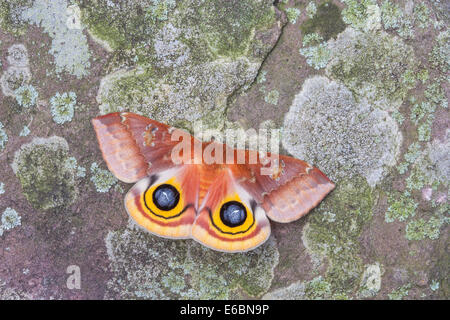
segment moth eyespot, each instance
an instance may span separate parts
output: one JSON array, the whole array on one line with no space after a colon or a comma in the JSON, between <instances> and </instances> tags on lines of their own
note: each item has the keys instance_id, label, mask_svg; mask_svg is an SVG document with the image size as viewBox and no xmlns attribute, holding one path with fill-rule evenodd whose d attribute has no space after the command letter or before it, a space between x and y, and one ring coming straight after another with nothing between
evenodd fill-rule
<instances>
[{"instance_id":1,"label":"moth eyespot","mask_svg":"<svg viewBox=\"0 0 450 320\"><path fill-rule=\"evenodd\" d=\"M242 225L246 221L247 215L247 211L245 207L242 203L235 201L229 201L222 205L220 212L220 218L223 223L224 224L229 227L236 227Z\"/></svg>"},{"instance_id":2,"label":"moth eyespot","mask_svg":"<svg viewBox=\"0 0 450 320\"><path fill-rule=\"evenodd\" d=\"M180 199L180 194L176 188L171 185L167 184L162 184L155 189L153 193L152 198L153 202L157 208L164 211L168 211L174 209L177 205Z\"/></svg>"},{"instance_id":3,"label":"moth eyespot","mask_svg":"<svg viewBox=\"0 0 450 320\"><path fill-rule=\"evenodd\" d=\"M142 198L143 204L150 214L165 219L170 219L175 218L183 213L188 207L184 199L180 185L173 178L161 184L155 183L159 176L151 177L150 183Z\"/></svg>"}]
</instances>

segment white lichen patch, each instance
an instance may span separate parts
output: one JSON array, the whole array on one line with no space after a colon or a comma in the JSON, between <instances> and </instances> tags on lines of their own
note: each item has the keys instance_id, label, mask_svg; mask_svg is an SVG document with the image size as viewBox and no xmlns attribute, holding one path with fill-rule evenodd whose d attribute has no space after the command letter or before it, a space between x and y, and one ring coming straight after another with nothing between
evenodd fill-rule
<instances>
[{"instance_id":1,"label":"white lichen patch","mask_svg":"<svg viewBox=\"0 0 450 320\"><path fill-rule=\"evenodd\" d=\"M38 93L34 86L30 85L24 85L15 90L15 95L17 103L21 106L25 108L30 108L36 105L36 102L38 97Z\"/></svg>"},{"instance_id":2,"label":"white lichen patch","mask_svg":"<svg viewBox=\"0 0 450 320\"><path fill-rule=\"evenodd\" d=\"M56 73L66 72L80 78L89 74L90 60L90 54L86 36L83 33L79 18L79 11L73 5L69 7L67 0L55 0L51 1L43 0L35 0L31 8L26 8L22 13L22 19L31 23L41 26L49 35L52 39L52 46L49 52L55 57Z\"/></svg>"},{"instance_id":3,"label":"white lichen patch","mask_svg":"<svg viewBox=\"0 0 450 320\"><path fill-rule=\"evenodd\" d=\"M321 76L316 76L305 81L301 91L295 98L285 118L283 131L282 142L287 151L296 157L312 163L324 172L333 180L338 181L342 178L349 178L358 174L365 177L370 186L375 186L386 174L388 168L396 164L399 154L402 137L395 122L387 112L373 107L366 101L356 102L351 91L343 85Z\"/></svg>"},{"instance_id":4,"label":"white lichen patch","mask_svg":"<svg viewBox=\"0 0 450 320\"><path fill-rule=\"evenodd\" d=\"M17 211L9 207L4 210L4 211L1 217L1 228L4 230L9 230L16 227L21 225L21 218Z\"/></svg>"},{"instance_id":5,"label":"white lichen patch","mask_svg":"<svg viewBox=\"0 0 450 320\"><path fill-rule=\"evenodd\" d=\"M0 79L1 84L2 92L5 96L10 96L15 97L15 91L19 88L27 84L31 79L31 73L28 67L20 67L10 66L2 75Z\"/></svg>"},{"instance_id":6,"label":"white lichen patch","mask_svg":"<svg viewBox=\"0 0 450 320\"><path fill-rule=\"evenodd\" d=\"M382 270L380 265L377 261L375 264L367 265L362 276L360 287L360 293L361 297L366 298L376 296L379 291L381 287L381 282Z\"/></svg>"},{"instance_id":7,"label":"white lichen patch","mask_svg":"<svg viewBox=\"0 0 450 320\"><path fill-rule=\"evenodd\" d=\"M8 48L8 53L7 60L10 65L18 67L27 67L29 64L28 53L26 47L22 44L15 44Z\"/></svg>"},{"instance_id":8,"label":"white lichen patch","mask_svg":"<svg viewBox=\"0 0 450 320\"><path fill-rule=\"evenodd\" d=\"M8 136L6 132L2 123L0 121L0 152L2 152L5 148L8 141Z\"/></svg>"},{"instance_id":9,"label":"white lichen patch","mask_svg":"<svg viewBox=\"0 0 450 320\"><path fill-rule=\"evenodd\" d=\"M156 36L154 46L156 57L161 66L166 67L178 67L182 65L189 59L190 55L190 51L189 47L181 41L179 39L182 30L177 28L170 23L168 23Z\"/></svg>"},{"instance_id":10,"label":"white lichen patch","mask_svg":"<svg viewBox=\"0 0 450 320\"><path fill-rule=\"evenodd\" d=\"M154 236L140 229L130 220L129 225L126 229L117 231L110 231L106 238L106 245L113 277L108 283L106 298L139 299L225 299L230 298L234 291L241 289L251 296L261 296L269 289L273 276L273 270L277 264L279 255L276 242L272 236L265 244L247 253L237 254L221 253L207 248L191 240L179 240L165 239Z\"/></svg>"}]
</instances>

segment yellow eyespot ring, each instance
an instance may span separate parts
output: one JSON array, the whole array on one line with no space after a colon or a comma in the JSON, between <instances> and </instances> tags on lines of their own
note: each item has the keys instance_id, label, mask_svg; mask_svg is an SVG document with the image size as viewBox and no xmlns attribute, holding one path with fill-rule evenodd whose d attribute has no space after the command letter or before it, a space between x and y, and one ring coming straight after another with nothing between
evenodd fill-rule
<instances>
[{"instance_id":1,"label":"yellow eyespot ring","mask_svg":"<svg viewBox=\"0 0 450 320\"><path fill-rule=\"evenodd\" d=\"M235 194L225 198L217 207L213 212L209 211L211 222L214 227L222 233L232 235L245 233L253 227L255 223L254 208L249 209L247 205L243 202L241 200L238 194ZM227 208L225 207L233 205L240 207L245 212L243 220L235 223L227 222L224 216L224 210Z\"/></svg>"},{"instance_id":2,"label":"yellow eyespot ring","mask_svg":"<svg viewBox=\"0 0 450 320\"><path fill-rule=\"evenodd\" d=\"M150 185L144 193L143 198L145 206L152 214L160 218L169 219L177 217L183 213L188 207L184 207L184 201L180 186L175 180L174 177L166 182L154 185ZM158 192L164 189L168 193L172 193L176 200L169 205L165 205L154 201L158 198Z\"/></svg>"}]
</instances>

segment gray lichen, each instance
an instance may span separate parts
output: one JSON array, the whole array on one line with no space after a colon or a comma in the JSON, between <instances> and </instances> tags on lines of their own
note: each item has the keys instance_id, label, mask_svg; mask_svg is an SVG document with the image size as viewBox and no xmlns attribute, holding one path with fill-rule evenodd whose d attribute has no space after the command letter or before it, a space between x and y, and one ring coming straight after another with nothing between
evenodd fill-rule
<instances>
[{"instance_id":1,"label":"gray lichen","mask_svg":"<svg viewBox=\"0 0 450 320\"><path fill-rule=\"evenodd\" d=\"M228 98L236 92L248 86L256 77L262 61L274 42L264 43L261 38L279 32L279 27L275 24L276 16L272 1L239 1L225 2L189 0L177 3L176 7L172 5L165 5L163 11L153 10L155 3L145 4L127 2L120 9L115 7L107 8L104 2L100 1L96 4L90 4L83 8L84 19L92 32L98 37L107 42L114 51L126 50L127 62L132 68L122 69L105 77L102 81L97 97L101 113L124 110L133 111L164 122L181 125L200 119L209 127L223 127ZM133 23L141 20L142 24L129 26L127 34L123 34L120 27L114 28L116 23ZM137 6L149 14L141 17L135 16ZM103 25L112 21L113 26L106 33ZM134 18L125 22L125 16ZM98 14L104 11L106 16L102 17ZM104 21L109 15L115 18Z\"/></svg>"},{"instance_id":2,"label":"gray lichen","mask_svg":"<svg viewBox=\"0 0 450 320\"><path fill-rule=\"evenodd\" d=\"M367 98L370 102L383 109L393 111L401 105L406 96L408 91L416 86L416 78L407 79L417 71L417 65L412 48L407 45L400 39L381 31L376 33L372 32L364 33L348 28L339 35L336 40L329 40L328 45L332 57L326 69L326 75L343 83L354 93L356 98Z\"/></svg>"},{"instance_id":3,"label":"gray lichen","mask_svg":"<svg viewBox=\"0 0 450 320\"><path fill-rule=\"evenodd\" d=\"M255 250L245 253L232 254L213 251L191 240L177 240L163 239L149 234L139 228L130 220L127 229L109 232L106 239L106 244L110 261L110 267L114 275L108 283L106 298L146 299L226 299L235 296L240 289L252 296L260 296L269 289L273 276L273 270L278 262L278 252L275 238L271 238L263 245Z\"/></svg>"},{"instance_id":4,"label":"gray lichen","mask_svg":"<svg viewBox=\"0 0 450 320\"><path fill-rule=\"evenodd\" d=\"M351 91L343 85L320 76L316 76L305 81L302 90L295 98L289 111L285 116L282 142L287 151L296 157L310 162L322 169L332 179L338 181L343 178L348 178L360 174L365 177L371 186L376 185L386 174L388 168L396 164L402 139L396 123L387 112L373 107L365 100L358 103L353 96Z\"/></svg>"}]
</instances>

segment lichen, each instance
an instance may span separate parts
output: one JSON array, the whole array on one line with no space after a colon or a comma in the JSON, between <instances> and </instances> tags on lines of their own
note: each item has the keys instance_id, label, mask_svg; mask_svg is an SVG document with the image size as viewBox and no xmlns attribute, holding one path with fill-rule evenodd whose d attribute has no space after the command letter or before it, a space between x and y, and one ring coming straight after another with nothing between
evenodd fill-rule
<instances>
[{"instance_id":1,"label":"lichen","mask_svg":"<svg viewBox=\"0 0 450 320\"><path fill-rule=\"evenodd\" d=\"M344 22L352 26L353 28L366 31L375 30L379 29L380 25L381 16L380 15L380 10L375 0L343 0L347 7L342 10L342 17Z\"/></svg>"},{"instance_id":2,"label":"lichen","mask_svg":"<svg viewBox=\"0 0 450 320\"><path fill-rule=\"evenodd\" d=\"M8 53L7 60L10 65L18 67L27 67L29 64L28 56L28 52L26 48L23 44L15 44L8 48Z\"/></svg>"},{"instance_id":3,"label":"lichen","mask_svg":"<svg viewBox=\"0 0 450 320\"><path fill-rule=\"evenodd\" d=\"M10 96L15 97L15 91L19 88L27 84L31 79L31 73L28 67L20 67L10 66L2 75L0 79L3 94L6 96Z\"/></svg>"},{"instance_id":4,"label":"lichen","mask_svg":"<svg viewBox=\"0 0 450 320\"><path fill-rule=\"evenodd\" d=\"M350 178L359 174L365 177L371 186L376 185L387 173L387 168L396 164L402 137L395 121L384 111L372 107L365 101L357 103L352 94L344 85L331 81L324 77L316 76L305 81L301 91L295 98L289 111L285 116L282 139L283 146L294 156L314 164L326 173L331 179L338 181L343 178Z\"/></svg>"},{"instance_id":5,"label":"lichen","mask_svg":"<svg viewBox=\"0 0 450 320\"><path fill-rule=\"evenodd\" d=\"M16 151L12 167L14 172L18 178L25 196L35 209L46 210L58 207L68 206L74 202L77 196L78 192L75 182L75 172L66 165L69 157L69 148L66 140L60 137L53 136L49 138L35 138L29 143L23 145L20 149Z\"/></svg>"},{"instance_id":6,"label":"lichen","mask_svg":"<svg viewBox=\"0 0 450 320\"><path fill-rule=\"evenodd\" d=\"M331 2L327 1L322 3L318 6L317 11L313 18L309 19L302 23L301 28L302 32L305 36L309 34L316 33L320 34L327 42L331 38L335 38L338 34L344 30L346 26L342 19L340 10L338 6Z\"/></svg>"},{"instance_id":7,"label":"lichen","mask_svg":"<svg viewBox=\"0 0 450 320\"><path fill-rule=\"evenodd\" d=\"M409 294L409 290L411 287L410 283L405 285L400 287L394 290L389 294L388 293L388 298L391 300L401 300Z\"/></svg>"},{"instance_id":8,"label":"lichen","mask_svg":"<svg viewBox=\"0 0 450 320\"><path fill-rule=\"evenodd\" d=\"M6 132L2 123L0 121L0 152L2 152L5 148L8 141L8 136Z\"/></svg>"},{"instance_id":9,"label":"lichen","mask_svg":"<svg viewBox=\"0 0 450 320\"><path fill-rule=\"evenodd\" d=\"M76 177L83 178L86 176L86 168L79 166L75 157L68 157L66 161L66 165L70 170L74 170L76 173Z\"/></svg>"},{"instance_id":10,"label":"lichen","mask_svg":"<svg viewBox=\"0 0 450 320\"><path fill-rule=\"evenodd\" d=\"M31 8L26 8L22 13L22 20L41 26L44 30L52 39L52 46L49 51L55 57L56 73L66 72L79 78L81 78L89 74L90 61L90 54L86 36L83 33L82 28L77 28L78 24L73 24L69 23L73 17L70 13L74 10L68 10L68 2L65 0L56 0L52 1L42 0L35 0Z\"/></svg>"},{"instance_id":11,"label":"lichen","mask_svg":"<svg viewBox=\"0 0 450 320\"><path fill-rule=\"evenodd\" d=\"M431 284L430 285L430 289L433 291L437 291L439 289L440 285L439 281L435 280L432 280Z\"/></svg>"},{"instance_id":12,"label":"lichen","mask_svg":"<svg viewBox=\"0 0 450 320\"><path fill-rule=\"evenodd\" d=\"M431 186L435 189L440 184L448 185L450 174L450 158L448 154L450 130L446 130L446 135L442 141L436 139L430 143L424 148L417 141L411 144L404 156L405 161L402 162L397 168L400 174L403 174L409 171L409 175L406 179L406 187L408 191L420 190L427 185Z\"/></svg>"},{"instance_id":13,"label":"lichen","mask_svg":"<svg viewBox=\"0 0 450 320\"><path fill-rule=\"evenodd\" d=\"M86 3L82 8L83 19L93 33L109 43L114 50L127 50L124 59L132 68L122 69L105 77L102 81L97 97L101 113L125 110L139 113L163 122L184 127L195 120L203 120L205 126L220 128L224 126L228 98L252 83L257 75L263 59L274 44L272 40L265 44L261 36L279 32L279 27L275 25L275 11L272 2L267 0L257 3L248 0L225 2L188 0L178 2L162 20L136 16L137 6L146 12L148 4L140 4L128 1L120 7L107 7L104 1ZM117 24L129 24L126 33ZM107 33L102 27L105 23L109 24Z\"/></svg>"},{"instance_id":14,"label":"lichen","mask_svg":"<svg viewBox=\"0 0 450 320\"><path fill-rule=\"evenodd\" d=\"M370 222L372 217L372 210L376 196L363 178L354 178L340 182L333 193L328 196L327 200L313 214L309 216L307 225L303 228L303 242L309 253L319 261L319 266L327 261L327 267L322 280L329 284L328 295L343 297L352 293L359 287L364 271L364 265L359 254L360 236L366 224ZM317 212L331 212L335 214L330 222Z\"/></svg>"},{"instance_id":15,"label":"lichen","mask_svg":"<svg viewBox=\"0 0 450 320\"><path fill-rule=\"evenodd\" d=\"M364 298L373 297L377 295L381 287L382 278L382 270L380 265L377 261L375 264L366 265L361 279L360 288L360 296Z\"/></svg>"},{"instance_id":16,"label":"lichen","mask_svg":"<svg viewBox=\"0 0 450 320\"><path fill-rule=\"evenodd\" d=\"M328 62L331 57L330 55L331 53L327 46L327 43L320 43L323 39L322 36L317 33L312 33L304 36L302 43L303 47L299 51L306 59L307 64L318 70L319 69L326 67Z\"/></svg>"},{"instance_id":17,"label":"lichen","mask_svg":"<svg viewBox=\"0 0 450 320\"><path fill-rule=\"evenodd\" d=\"M76 94L73 92L65 92L61 94L58 92L50 99L51 113L54 121L59 124L63 124L66 122L70 122L74 116L74 112L76 103Z\"/></svg>"},{"instance_id":18,"label":"lichen","mask_svg":"<svg viewBox=\"0 0 450 320\"><path fill-rule=\"evenodd\" d=\"M433 240L439 239L440 234L440 230L443 225L450 223L450 218L445 216L433 216L427 220L422 218L415 220L409 222L406 227L406 238L409 240L422 240L426 238Z\"/></svg>"},{"instance_id":19,"label":"lichen","mask_svg":"<svg viewBox=\"0 0 450 320\"><path fill-rule=\"evenodd\" d=\"M265 99L266 102L271 104L276 105L278 104L279 94L280 93L276 90L272 90L266 94Z\"/></svg>"},{"instance_id":20,"label":"lichen","mask_svg":"<svg viewBox=\"0 0 450 320\"><path fill-rule=\"evenodd\" d=\"M450 30L445 30L447 31L440 32L436 38L435 43L430 53L429 58L431 64L435 69L440 71L444 74L450 70Z\"/></svg>"},{"instance_id":21,"label":"lichen","mask_svg":"<svg viewBox=\"0 0 450 320\"><path fill-rule=\"evenodd\" d=\"M401 39L383 32L374 33L370 32L364 33L348 28L335 39L328 42L328 47L331 51L331 59L326 69L326 74L332 78L341 81L354 93L357 98L364 97L379 107L392 111L396 110L403 102L409 90L415 87L416 81L404 81L405 77L412 75L416 72L418 68L412 48L405 44Z\"/></svg>"},{"instance_id":22,"label":"lichen","mask_svg":"<svg viewBox=\"0 0 450 320\"><path fill-rule=\"evenodd\" d=\"M108 170L101 169L96 162L95 162L91 164L90 170L92 175L90 179L94 184L97 191L97 192L104 193L108 192L113 185L117 183L117 178Z\"/></svg>"},{"instance_id":23,"label":"lichen","mask_svg":"<svg viewBox=\"0 0 450 320\"><path fill-rule=\"evenodd\" d=\"M430 23L430 10L426 4L422 2L420 2L414 6L414 16L419 28L423 29L428 27Z\"/></svg>"},{"instance_id":24,"label":"lichen","mask_svg":"<svg viewBox=\"0 0 450 320\"><path fill-rule=\"evenodd\" d=\"M295 24L296 23L299 16L301 12L298 8L287 8L285 11L289 22L293 24Z\"/></svg>"},{"instance_id":25,"label":"lichen","mask_svg":"<svg viewBox=\"0 0 450 320\"><path fill-rule=\"evenodd\" d=\"M1 217L1 226L0 228L5 231L5 230L9 230L16 227L21 225L21 218L17 211L9 207L4 210L4 211Z\"/></svg>"},{"instance_id":26,"label":"lichen","mask_svg":"<svg viewBox=\"0 0 450 320\"><path fill-rule=\"evenodd\" d=\"M0 182L0 195L4 194L5 192L5 184L2 182Z\"/></svg>"},{"instance_id":27,"label":"lichen","mask_svg":"<svg viewBox=\"0 0 450 320\"><path fill-rule=\"evenodd\" d=\"M389 30L390 29L398 29L401 25L403 17L403 12L401 8L395 3L392 2L388 0L384 0L381 7L382 17L382 21L385 29Z\"/></svg>"},{"instance_id":28,"label":"lichen","mask_svg":"<svg viewBox=\"0 0 450 320\"><path fill-rule=\"evenodd\" d=\"M257 297L263 294L269 289L273 276L273 270L278 262L278 253L276 242L273 237L260 247L247 253L231 254L217 252L204 247L192 240L177 240L163 239L149 234L137 227L131 220L129 226L123 230L109 232L106 238L106 244L110 261L110 266L114 276L108 283L106 298L145 299L226 299L236 294L236 290L241 289L249 295Z\"/></svg>"},{"instance_id":29,"label":"lichen","mask_svg":"<svg viewBox=\"0 0 450 320\"><path fill-rule=\"evenodd\" d=\"M20 133L19 132L19 136L24 137L28 136L31 132L28 126L24 126Z\"/></svg>"},{"instance_id":30,"label":"lichen","mask_svg":"<svg viewBox=\"0 0 450 320\"><path fill-rule=\"evenodd\" d=\"M385 217L385 221L388 223L393 222L397 220L400 221L404 221L411 217L415 216L418 203L414 202L414 200L409 197L402 195L396 194L389 196L389 206L386 212Z\"/></svg>"},{"instance_id":31,"label":"lichen","mask_svg":"<svg viewBox=\"0 0 450 320\"><path fill-rule=\"evenodd\" d=\"M21 106L25 108L30 108L36 105L36 102L38 97L38 93L36 89L31 85L23 85L15 90L15 95L17 103Z\"/></svg>"},{"instance_id":32,"label":"lichen","mask_svg":"<svg viewBox=\"0 0 450 320\"><path fill-rule=\"evenodd\" d=\"M314 1L310 1L306 7L306 12L309 18L313 18L317 11L317 7Z\"/></svg>"}]
</instances>

